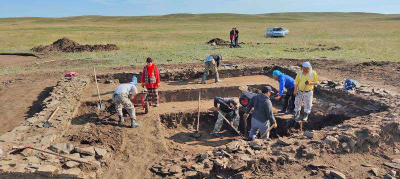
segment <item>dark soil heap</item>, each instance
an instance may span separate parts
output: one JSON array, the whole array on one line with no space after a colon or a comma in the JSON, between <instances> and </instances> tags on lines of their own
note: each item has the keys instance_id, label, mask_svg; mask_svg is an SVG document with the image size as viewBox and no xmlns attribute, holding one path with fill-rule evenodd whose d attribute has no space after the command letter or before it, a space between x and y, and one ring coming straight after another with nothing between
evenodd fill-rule
<instances>
[{"instance_id":1,"label":"dark soil heap","mask_svg":"<svg viewBox=\"0 0 400 179\"><path fill-rule=\"evenodd\" d=\"M206 43L210 45L212 44L219 45L226 45L230 43L230 42L224 40L219 38L213 38L215 39L212 39L208 42Z\"/></svg>"},{"instance_id":2,"label":"dark soil heap","mask_svg":"<svg viewBox=\"0 0 400 179\"><path fill-rule=\"evenodd\" d=\"M87 52L106 51L119 50L119 46L118 48L115 44L110 44L86 45L82 45L76 42L64 37L64 38L58 40L53 43L53 44L45 46L41 45L35 47L31 49L32 51L37 52L43 53L50 52L61 52L68 53L83 52Z\"/></svg>"}]
</instances>

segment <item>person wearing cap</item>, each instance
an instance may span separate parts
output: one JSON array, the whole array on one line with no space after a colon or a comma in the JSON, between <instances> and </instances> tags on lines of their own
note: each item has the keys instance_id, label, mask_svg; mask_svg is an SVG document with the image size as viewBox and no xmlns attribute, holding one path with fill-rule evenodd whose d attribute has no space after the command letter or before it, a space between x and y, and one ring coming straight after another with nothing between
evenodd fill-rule
<instances>
[{"instance_id":1,"label":"person wearing cap","mask_svg":"<svg viewBox=\"0 0 400 179\"><path fill-rule=\"evenodd\" d=\"M247 110L244 115L244 118L247 118L251 110L254 108L254 110L252 114L251 124L251 128L249 136L249 139L252 140L255 138L257 130L258 130L262 133L259 135L263 135L267 130L270 126L272 123L274 128L277 128L277 124L272 110L272 104L270 100L270 97L273 92L271 87L269 86L264 86L262 89L262 93L257 95L253 97L252 98L247 106ZM265 138L269 138L269 130L268 132Z\"/></svg>"},{"instance_id":2,"label":"person wearing cap","mask_svg":"<svg viewBox=\"0 0 400 179\"><path fill-rule=\"evenodd\" d=\"M318 78L318 74L313 70L311 65L310 62L304 62L302 65L302 72L298 73L295 80L295 86L294 95L296 95L295 102L295 112L294 119L295 121L299 121L301 109L301 108L304 103L304 112L305 112L304 116L303 121L307 121L309 115L311 111L312 106L313 94L314 86L318 84L319 80Z\"/></svg>"},{"instance_id":3,"label":"person wearing cap","mask_svg":"<svg viewBox=\"0 0 400 179\"><path fill-rule=\"evenodd\" d=\"M277 96L276 95L275 100L279 100L282 97L284 89L286 88L287 92L286 91L285 99L282 110L278 112L281 113L292 114L294 110L295 106L294 101L295 101L294 88L295 87L293 78L283 73L278 70L274 70L273 73L273 78L279 82L279 92ZM290 107L290 108L287 107L291 106Z\"/></svg>"},{"instance_id":4,"label":"person wearing cap","mask_svg":"<svg viewBox=\"0 0 400 179\"><path fill-rule=\"evenodd\" d=\"M156 65L153 63L153 59L149 57L146 60L146 64L143 69L141 81L141 86L146 88L147 89L149 94L148 95L149 105L155 105L157 108L159 105L159 100L158 89L160 86L160 77L159 72Z\"/></svg>"},{"instance_id":5,"label":"person wearing cap","mask_svg":"<svg viewBox=\"0 0 400 179\"><path fill-rule=\"evenodd\" d=\"M120 84L115 91L113 95L112 100L115 105L115 108L117 112L117 114L119 118L118 125L121 126L124 121L122 109L123 110L124 107L127 111L130 117L131 121L131 128L139 127L141 125L135 121L136 117L136 115L134 106L131 101L138 93L138 91L136 87L137 81L136 76L134 76L133 75L132 82L124 84Z\"/></svg>"},{"instance_id":6,"label":"person wearing cap","mask_svg":"<svg viewBox=\"0 0 400 179\"><path fill-rule=\"evenodd\" d=\"M217 112L218 110L218 117L214 127L213 134L215 137L219 137L219 132L222 126L224 121L223 116L227 118L229 120L231 120L230 125L234 127L237 131L240 121L239 111L238 104L233 98L229 98L215 97L214 100L214 106L213 110Z\"/></svg>"},{"instance_id":7,"label":"person wearing cap","mask_svg":"<svg viewBox=\"0 0 400 179\"><path fill-rule=\"evenodd\" d=\"M206 79L210 71L215 74L215 83L221 82L220 78L219 80L219 75L217 66L216 61L213 56L214 55L210 55L209 57L208 55L204 61L205 65L204 70L204 74L203 74L201 83L204 84L206 84ZM222 60L222 55L221 58L218 60ZM219 54L215 55L218 56L218 55ZM219 62L218 63L219 65Z\"/></svg>"}]
</instances>

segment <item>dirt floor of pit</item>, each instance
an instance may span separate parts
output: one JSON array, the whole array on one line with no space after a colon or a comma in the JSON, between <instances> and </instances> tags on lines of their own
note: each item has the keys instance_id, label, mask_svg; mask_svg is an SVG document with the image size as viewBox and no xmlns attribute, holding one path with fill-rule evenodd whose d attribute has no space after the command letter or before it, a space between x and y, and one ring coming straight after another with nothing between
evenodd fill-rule
<instances>
[{"instance_id":1,"label":"dirt floor of pit","mask_svg":"<svg viewBox=\"0 0 400 179\"><path fill-rule=\"evenodd\" d=\"M183 153L179 148L168 147L163 139L162 134L166 134L165 128L153 120L159 117L156 115L147 115L145 116L139 116L139 120L145 127L132 130L124 127L121 133L124 139L129 138L129 142L122 140L124 145L121 145L116 153L115 161L110 161L109 170L104 177L118 178L129 177L144 177L150 178L151 174L148 170L151 164L149 161L159 160L161 156L172 152ZM25 117L33 103L38 100L38 95L43 92L47 88L53 86L64 73L32 73L28 75L12 75L1 77L2 85L0 89L2 103L1 110L2 121L0 129L1 133L12 129L20 123L24 121ZM327 76L333 80L342 80L348 77L358 80L361 84L368 84L378 88L385 88L395 92L399 92L400 82L400 62L389 62L385 63L377 62L352 62L333 60L312 60L313 68L322 76ZM260 60L244 59L228 61L231 63L246 65L259 64L272 65L299 65L305 60L289 59ZM327 156L325 162L334 165L338 168L345 167L354 172L354 176L365 176L356 174L365 168L360 169L351 165L343 165L343 160L344 156ZM380 162L381 158L372 155L352 154L348 156L347 161L353 161L355 165L367 161L375 161ZM108 69L98 69L99 74L131 71L140 72L142 67L138 67L132 67ZM65 63L73 63L68 60L60 60L38 66L38 68L50 68ZM95 88L90 87L85 95L93 99L86 98L86 100L95 101ZM302 166L286 165L281 171L285 172L289 169L295 169L300 172ZM190 68L203 67L202 63L195 64L183 64L179 67L186 68ZM108 92L114 90L115 86L109 85L108 90L101 87L102 93ZM108 125L101 125L102 130L107 131L115 127ZM77 71L82 75L91 74L92 70ZM175 68L177 65L159 65L163 68ZM296 173L282 173L281 175L297 177ZM24 94L22 100L20 94ZM11 101L18 101L11 104ZM110 96L105 94L103 97ZM139 172L146 172L142 174Z\"/></svg>"}]
</instances>

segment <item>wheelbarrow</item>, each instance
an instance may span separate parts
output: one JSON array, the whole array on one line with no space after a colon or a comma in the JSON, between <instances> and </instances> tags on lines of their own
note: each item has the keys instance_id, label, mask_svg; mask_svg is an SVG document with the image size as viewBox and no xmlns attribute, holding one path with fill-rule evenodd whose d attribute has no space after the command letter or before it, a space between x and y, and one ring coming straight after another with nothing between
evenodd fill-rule
<instances>
[{"instance_id":1,"label":"wheelbarrow","mask_svg":"<svg viewBox=\"0 0 400 179\"><path fill-rule=\"evenodd\" d=\"M147 114L149 111L149 102L146 100L147 98L148 93L146 92L141 92L137 94L131 101L135 108L136 109L144 110L144 114Z\"/></svg>"}]
</instances>

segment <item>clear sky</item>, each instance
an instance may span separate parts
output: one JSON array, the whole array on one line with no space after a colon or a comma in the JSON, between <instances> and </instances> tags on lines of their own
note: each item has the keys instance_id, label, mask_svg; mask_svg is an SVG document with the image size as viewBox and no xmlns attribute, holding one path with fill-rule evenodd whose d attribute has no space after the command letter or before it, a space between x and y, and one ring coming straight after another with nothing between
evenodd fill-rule
<instances>
[{"instance_id":1,"label":"clear sky","mask_svg":"<svg viewBox=\"0 0 400 179\"><path fill-rule=\"evenodd\" d=\"M179 13L227 13L256 14L282 12L367 12L391 14L400 14L400 0L0 0L0 17L64 17L69 16L92 15L121 16L161 15Z\"/></svg>"}]
</instances>

